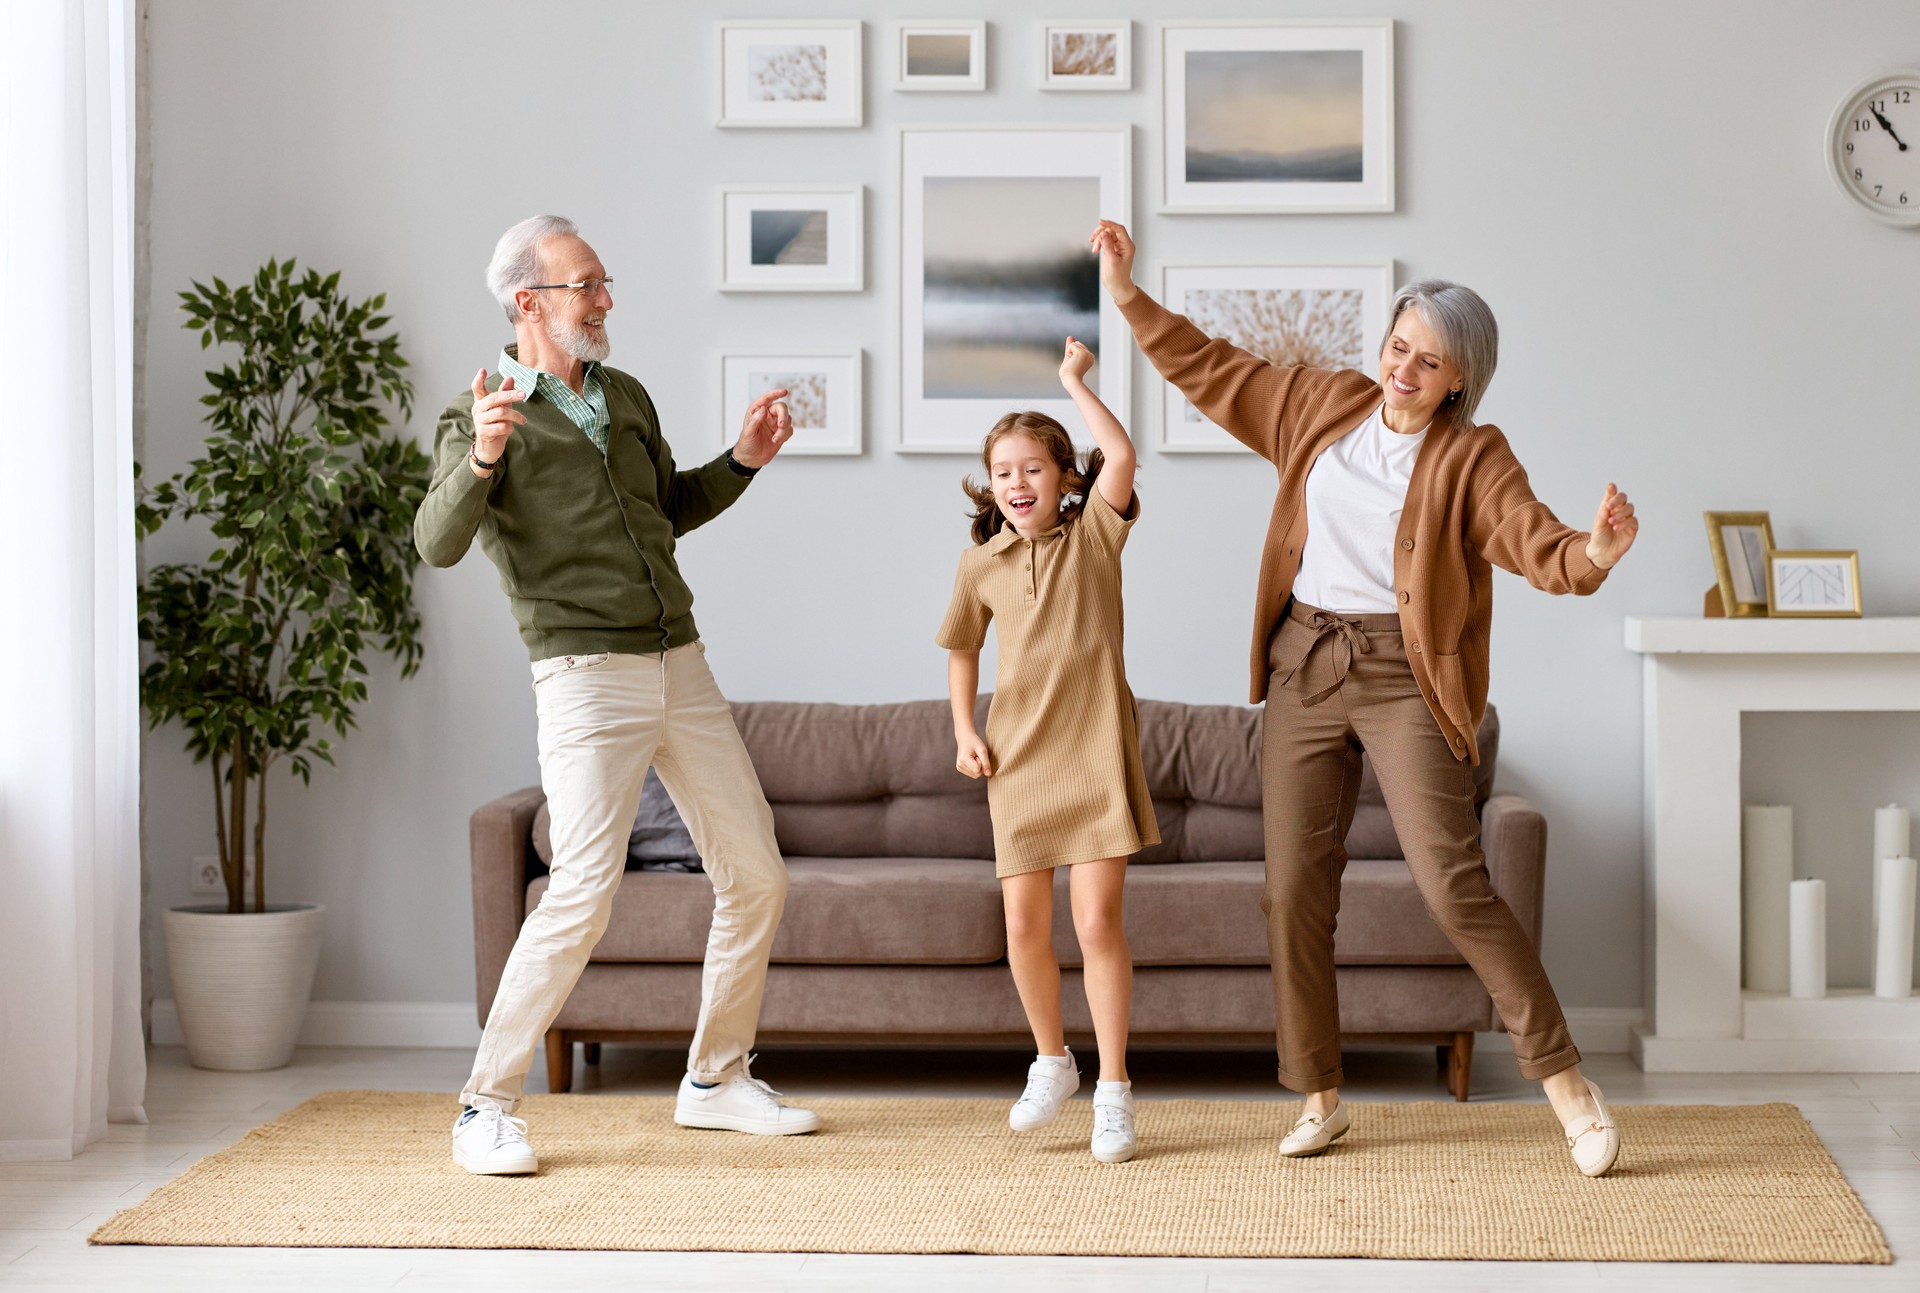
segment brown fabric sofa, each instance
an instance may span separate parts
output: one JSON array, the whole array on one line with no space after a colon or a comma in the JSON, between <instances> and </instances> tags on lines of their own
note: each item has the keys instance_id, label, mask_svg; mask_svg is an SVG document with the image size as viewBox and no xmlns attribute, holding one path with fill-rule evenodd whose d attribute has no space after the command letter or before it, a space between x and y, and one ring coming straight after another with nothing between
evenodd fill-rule
<instances>
[{"instance_id":1,"label":"brown fabric sofa","mask_svg":"<svg viewBox=\"0 0 1920 1293\"><path fill-rule=\"evenodd\" d=\"M772 809L792 884L774 948L759 1034L766 1043L1027 1043L1030 1037L1006 962L1005 930L984 785L955 771L948 704L942 700L865 706L778 702L736 703L735 716ZM1260 709L1141 701L1142 749L1163 842L1138 856L1128 874L1124 916L1136 967L1131 1037L1138 1043L1271 1043L1274 1025L1261 898L1264 876L1259 783ZM1456 1099L1467 1099L1474 1033L1501 1027L1487 993L1429 916L1412 881L1370 767L1350 835L1336 948L1343 1034L1353 1039L1435 1045ZM609 928L547 1038L551 1089L569 1089L574 1041L595 1061L600 1041L687 1042L694 1024L712 897L705 875L630 870L617 893ZM478 1012L483 1022L520 924L547 887L548 834L544 796L536 786L484 804L471 818ZM1475 772L1491 883L1539 942L1546 839L1545 819L1519 796L1491 794L1499 727L1491 706L1478 736L1484 760ZM1091 1038L1062 868L1054 927L1069 1032Z\"/></svg>"}]
</instances>

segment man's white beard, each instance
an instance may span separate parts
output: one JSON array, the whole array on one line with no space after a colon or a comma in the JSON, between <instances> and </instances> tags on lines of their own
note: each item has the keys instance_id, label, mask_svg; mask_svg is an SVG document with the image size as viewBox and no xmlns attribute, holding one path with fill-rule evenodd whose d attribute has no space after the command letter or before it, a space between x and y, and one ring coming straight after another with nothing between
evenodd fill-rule
<instances>
[{"instance_id":1,"label":"man's white beard","mask_svg":"<svg viewBox=\"0 0 1920 1293\"><path fill-rule=\"evenodd\" d=\"M544 329L549 340L572 358L584 362L603 362L610 354L610 342L603 329L597 338L583 326L570 328L555 321L543 321Z\"/></svg>"}]
</instances>

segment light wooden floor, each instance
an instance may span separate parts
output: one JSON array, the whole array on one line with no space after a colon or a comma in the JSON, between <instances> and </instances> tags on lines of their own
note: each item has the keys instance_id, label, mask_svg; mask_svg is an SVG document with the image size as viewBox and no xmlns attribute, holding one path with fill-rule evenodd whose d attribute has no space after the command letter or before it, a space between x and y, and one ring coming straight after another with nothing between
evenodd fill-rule
<instances>
[{"instance_id":1,"label":"light wooden floor","mask_svg":"<svg viewBox=\"0 0 1920 1293\"><path fill-rule=\"evenodd\" d=\"M1646 1076L1622 1056L1594 1056L1584 1067L1614 1102L1795 1102L1807 1114L1886 1233L1898 1260L1893 1267L1795 1267L1254 1260L929 1257L87 1247L83 1238L96 1225L199 1159L319 1091L346 1087L456 1091L472 1059L468 1052L424 1049L304 1050L289 1069L251 1076L194 1071L178 1049L153 1052L146 1127L119 1126L70 1165L0 1165L0 1287L248 1293L255 1289L469 1289L523 1282L548 1287L748 1290L910 1289L914 1293L1028 1289L1226 1293L1256 1289L1595 1290L1920 1289L1920 1076ZM1003 1052L829 1052L788 1050L764 1054L758 1073L792 1095L1015 1095L1023 1079L1025 1056ZM1271 1054L1150 1052L1135 1055L1134 1078L1139 1095L1274 1098ZM1356 1100L1443 1099L1429 1050L1351 1051L1347 1094ZM584 1089L669 1093L681 1072L683 1053L608 1046L602 1066L584 1071ZM1519 1079L1510 1056L1493 1051L1476 1058L1476 1100L1538 1100L1538 1087Z\"/></svg>"}]
</instances>

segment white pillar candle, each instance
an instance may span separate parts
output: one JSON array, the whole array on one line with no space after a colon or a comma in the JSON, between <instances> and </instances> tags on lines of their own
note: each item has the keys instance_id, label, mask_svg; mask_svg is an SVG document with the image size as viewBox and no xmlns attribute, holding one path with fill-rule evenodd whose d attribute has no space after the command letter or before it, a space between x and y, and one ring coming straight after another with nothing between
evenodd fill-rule
<instances>
[{"instance_id":1,"label":"white pillar candle","mask_svg":"<svg viewBox=\"0 0 1920 1293\"><path fill-rule=\"evenodd\" d=\"M1776 805L1749 805L1744 808L1742 861L1743 919L1742 926L1743 976L1746 989L1758 992L1786 993L1789 986L1789 937L1788 896L1793 867L1793 808Z\"/></svg>"},{"instance_id":2,"label":"white pillar candle","mask_svg":"<svg viewBox=\"0 0 1920 1293\"><path fill-rule=\"evenodd\" d=\"M1821 879L1793 880L1790 890L1790 995L1799 999L1816 999L1826 996L1826 885Z\"/></svg>"},{"instance_id":3,"label":"white pillar candle","mask_svg":"<svg viewBox=\"0 0 1920 1293\"><path fill-rule=\"evenodd\" d=\"M1911 817L1907 810L1896 805L1875 809L1874 832L1874 860L1912 856L1911 839Z\"/></svg>"},{"instance_id":4,"label":"white pillar candle","mask_svg":"<svg viewBox=\"0 0 1920 1293\"><path fill-rule=\"evenodd\" d=\"M1903 998L1911 995L1912 987L1917 883L1920 879L1920 863L1910 856L1876 859L1874 882L1876 925L1874 993L1881 998Z\"/></svg>"}]
</instances>

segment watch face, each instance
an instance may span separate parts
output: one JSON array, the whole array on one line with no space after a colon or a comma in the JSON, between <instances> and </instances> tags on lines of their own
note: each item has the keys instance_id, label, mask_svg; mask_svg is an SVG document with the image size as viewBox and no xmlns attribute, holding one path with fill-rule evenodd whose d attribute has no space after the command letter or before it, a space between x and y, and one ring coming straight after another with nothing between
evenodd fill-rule
<instances>
[{"instance_id":1,"label":"watch face","mask_svg":"<svg viewBox=\"0 0 1920 1293\"><path fill-rule=\"evenodd\" d=\"M1836 113L1829 139L1829 163L1842 190L1879 217L1898 223L1920 223L1920 73L1905 73L1874 79L1845 98Z\"/></svg>"}]
</instances>

